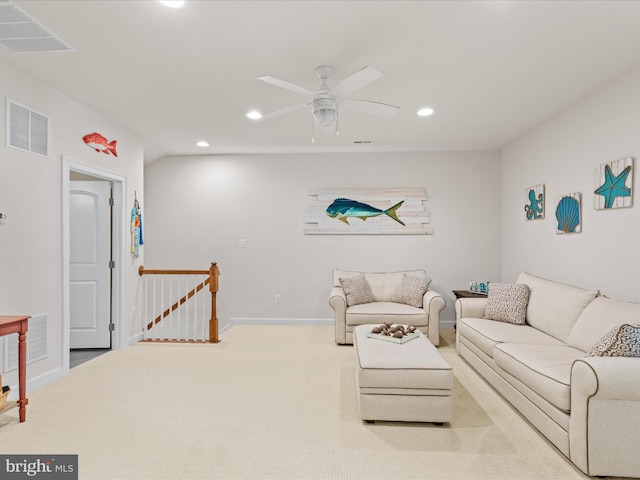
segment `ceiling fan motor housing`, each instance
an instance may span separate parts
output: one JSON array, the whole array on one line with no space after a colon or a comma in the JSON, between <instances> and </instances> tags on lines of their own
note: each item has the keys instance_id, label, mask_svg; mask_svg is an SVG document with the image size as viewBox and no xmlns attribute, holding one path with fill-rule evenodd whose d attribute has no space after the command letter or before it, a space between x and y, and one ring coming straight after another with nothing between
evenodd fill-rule
<instances>
[{"instance_id":1,"label":"ceiling fan motor housing","mask_svg":"<svg viewBox=\"0 0 640 480\"><path fill-rule=\"evenodd\" d=\"M312 105L312 110L314 121L318 124L325 127L333 124L337 118L337 102L335 99L328 97L315 98Z\"/></svg>"}]
</instances>

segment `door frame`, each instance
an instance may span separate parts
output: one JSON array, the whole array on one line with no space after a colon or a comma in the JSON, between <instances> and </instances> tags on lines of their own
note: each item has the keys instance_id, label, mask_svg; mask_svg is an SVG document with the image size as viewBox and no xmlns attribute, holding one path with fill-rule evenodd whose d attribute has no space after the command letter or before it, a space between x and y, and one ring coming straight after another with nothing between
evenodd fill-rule
<instances>
[{"instance_id":1,"label":"door frame","mask_svg":"<svg viewBox=\"0 0 640 480\"><path fill-rule=\"evenodd\" d=\"M75 172L93 176L112 183L112 196L114 200L111 238L112 248L112 259L116 267L112 273L111 293L111 319L115 329L112 333L112 349L118 349L123 348L121 327L122 321L125 317L123 312L125 255L125 242L124 221L126 217L124 196L126 191L126 178L112 173L77 161L67 156L63 156L62 161L62 307L62 376L66 375L69 371L70 329L70 203L70 172Z\"/></svg>"}]
</instances>

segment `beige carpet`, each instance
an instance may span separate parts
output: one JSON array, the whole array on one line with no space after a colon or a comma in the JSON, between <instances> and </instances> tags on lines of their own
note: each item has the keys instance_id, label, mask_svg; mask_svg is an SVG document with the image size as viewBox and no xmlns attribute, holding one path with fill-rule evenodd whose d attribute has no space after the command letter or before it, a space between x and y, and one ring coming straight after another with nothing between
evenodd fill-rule
<instances>
[{"instance_id":1,"label":"beige carpet","mask_svg":"<svg viewBox=\"0 0 640 480\"><path fill-rule=\"evenodd\" d=\"M0 449L1 453L78 454L80 479L474 479L507 479L566 480L587 478L500 398L455 352L454 331L445 331L441 352L454 369L453 421L446 425L387 423L365 424L358 417L355 389L353 347L335 345L333 326L236 326L223 333L219 345L142 344L105 354L73 369L67 377L29 394L26 424L17 422L17 408L0 417Z\"/></svg>"}]
</instances>

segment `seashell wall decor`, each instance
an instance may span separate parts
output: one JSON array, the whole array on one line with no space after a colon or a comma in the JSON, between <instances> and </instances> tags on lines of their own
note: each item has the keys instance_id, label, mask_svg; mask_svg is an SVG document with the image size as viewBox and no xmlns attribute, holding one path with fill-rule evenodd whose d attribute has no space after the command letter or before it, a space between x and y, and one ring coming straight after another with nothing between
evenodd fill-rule
<instances>
[{"instance_id":1,"label":"seashell wall decor","mask_svg":"<svg viewBox=\"0 0 640 480\"><path fill-rule=\"evenodd\" d=\"M581 193L572 193L557 198L555 214L557 222L556 227L556 233L560 234L577 233L581 232Z\"/></svg>"}]
</instances>

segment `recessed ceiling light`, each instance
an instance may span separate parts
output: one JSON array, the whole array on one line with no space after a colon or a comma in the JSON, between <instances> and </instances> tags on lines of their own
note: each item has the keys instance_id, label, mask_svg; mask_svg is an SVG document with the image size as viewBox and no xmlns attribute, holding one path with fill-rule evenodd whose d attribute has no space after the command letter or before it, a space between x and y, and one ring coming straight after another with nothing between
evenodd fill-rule
<instances>
[{"instance_id":1,"label":"recessed ceiling light","mask_svg":"<svg viewBox=\"0 0 640 480\"><path fill-rule=\"evenodd\" d=\"M210 144L207 142L203 140L199 141L195 144L199 147L208 147Z\"/></svg>"},{"instance_id":2,"label":"recessed ceiling light","mask_svg":"<svg viewBox=\"0 0 640 480\"><path fill-rule=\"evenodd\" d=\"M419 110L418 109L417 115L420 116L429 116L433 114L434 112L434 110L432 108L426 107Z\"/></svg>"},{"instance_id":3,"label":"recessed ceiling light","mask_svg":"<svg viewBox=\"0 0 640 480\"><path fill-rule=\"evenodd\" d=\"M161 4L171 8L181 8L184 4L184 0L159 0Z\"/></svg>"},{"instance_id":4,"label":"recessed ceiling light","mask_svg":"<svg viewBox=\"0 0 640 480\"><path fill-rule=\"evenodd\" d=\"M246 116L251 119L256 120L262 118L262 114L259 112L254 110L247 113Z\"/></svg>"}]
</instances>

